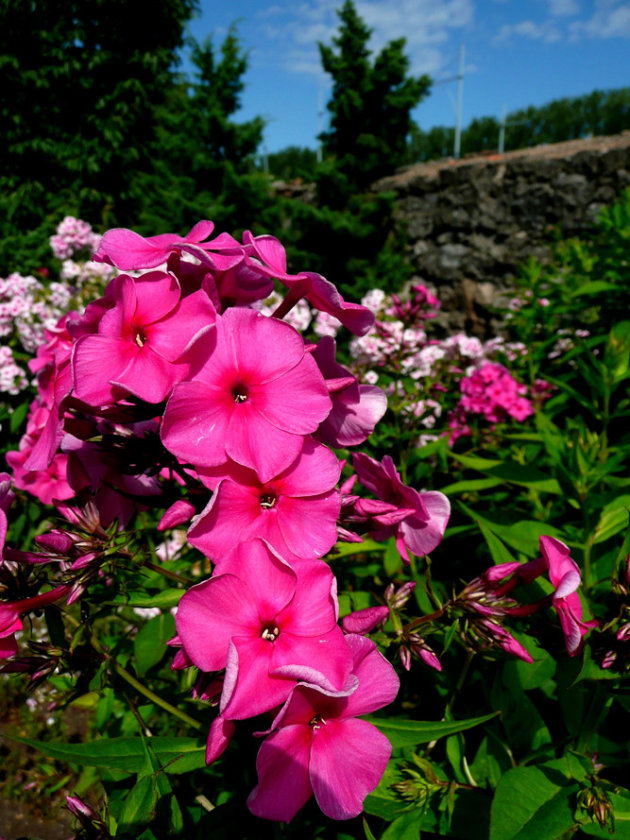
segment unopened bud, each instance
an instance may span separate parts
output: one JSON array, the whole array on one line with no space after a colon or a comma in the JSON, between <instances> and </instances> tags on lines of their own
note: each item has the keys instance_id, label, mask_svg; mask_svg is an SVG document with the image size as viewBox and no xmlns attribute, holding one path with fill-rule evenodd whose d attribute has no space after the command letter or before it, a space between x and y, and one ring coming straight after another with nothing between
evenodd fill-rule
<instances>
[{"instance_id":1,"label":"unopened bud","mask_svg":"<svg viewBox=\"0 0 630 840\"><path fill-rule=\"evenodd\" d=\"M406 604L414 590L416 585L415 581L408 581L401 586L394 594L390 600L388 600L388 604L394 609L401 609Z\"/></svg>"},{"instance_id":2,"label":"unopened bud","mask_svg":"<svg viewBox=\"0 0 630 840\"><path fill-rule=\"evenodd\" d=\"M411 666L411 655L409 650L406 646L402 645L399 649L399 656L402 664L405 670L409 671Z\"/></svg>"}]
</instances>

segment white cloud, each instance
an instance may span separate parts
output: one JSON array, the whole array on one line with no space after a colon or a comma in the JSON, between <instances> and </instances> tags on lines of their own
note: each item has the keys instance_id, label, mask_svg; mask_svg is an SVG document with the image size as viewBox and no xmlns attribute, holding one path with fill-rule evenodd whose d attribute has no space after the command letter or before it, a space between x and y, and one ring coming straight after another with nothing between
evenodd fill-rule
<instances>
[{"instance_id":1,"label":"white cloud","mask_svg":"<svg viewBox=\"0 0 630 840\"><path fill-rule=\"evenodd\" d=\"M446 64L453 59L453 50L449 48L447 56L440 45L448 43L451 34L472 25L474 15L474 0L356 0L358 14L373 31L369 49L377 53L388 41L406 37L406 50L414 74L443 72ZM274 44L273 61L277 63L280 56L287 69L295 72L323 75L316 42L329 44L338 30L339 19L335 12L341 6L341 0L304 0L300 2L269 6L258 15L262 34Z\"/></svg>"},{"instance_id":2,"label":"white cloud","mask_svg":"<svg viewBox=\"0 0 630 840\"><path fill-rule=\"evenodd\" d=\"M549 12L552 17L568 17L578 15L580 12L580 4L575 0L545 0L549 8Z\"/></svg>"},{"instance_id":3,"label":"white cloud","mask_svg":"<svg viewBox=\"0 0 630 840\"><path fill-rule=\"evenodd\" d=\"M551 43L557 41L562 37L560 31L552 21L545 21L541 23L536 23L530 20L526 20L515 24L509 24L503 25L494 39L494 43L508 40L514 36L528 38L532 40L539 40L547 43Z\"/></svg>"},{"instance_id":4,"label":"white cloud","mask_svg":"<svg viewBox=\"0 0 630 840\"><path fill-rule=\"evenodd\" d=\"M582 37L597 39L606 39L615 37L630 38L630 4L626 2L619 2L619 0L597 0L595 14L583 21L577 21L571 24L570 30L571 36L575 39Z\"/></svg>"}]
</instances>

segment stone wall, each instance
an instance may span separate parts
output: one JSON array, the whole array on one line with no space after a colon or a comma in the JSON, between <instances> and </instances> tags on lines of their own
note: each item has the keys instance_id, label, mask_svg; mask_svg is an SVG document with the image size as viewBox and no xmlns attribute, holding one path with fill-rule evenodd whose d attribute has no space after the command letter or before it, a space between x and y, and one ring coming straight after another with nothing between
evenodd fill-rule
<instances>
[{"instance_id":1,"label":"stone wall","mask_svg":"<svg viewBox=\"0 0 630 840\"><path fill-rule=\"evenodd\" d=\"M461 160L433 162L409 167L375 184L375 189L397 192L395 211L397 222L406 226L409 256L416 273L414 280L426 282L437 290L452 326L462 327L474 332L483 332L488 326L488 306L497 304L506 294L517 267L531 256L544 260L549 258L553 234L560 229L565 237L578 235L586 238L600 209L617 198L624 187L630 186L630 131L614 137L595 138Z\"/></svg>"}]
</instances>

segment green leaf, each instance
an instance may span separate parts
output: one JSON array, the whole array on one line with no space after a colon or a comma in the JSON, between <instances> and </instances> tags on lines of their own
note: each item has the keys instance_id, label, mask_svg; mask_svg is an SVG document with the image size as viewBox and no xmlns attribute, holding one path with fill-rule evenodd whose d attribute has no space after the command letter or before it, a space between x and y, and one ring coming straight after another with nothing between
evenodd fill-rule
<instances>
[{"instance_id":1,"label":"green leaf","mask_svg":"<svg viewBox=\"0 0 630 840\"><path fill-rule=\"evenodd\" d=\"M167 649L167 643L175 634L175 619L169 612L151 619L143 626L134 639L134 651L137 674L142 677L152 667L161 661Z\"/></svg>"},{"instance_id":2,"label":"green leaf","mask_svg":"<svg viewBox=\"0 0 630 840\"><path fill-rule=\"evenodd\" d=\"M148 824L155 817L158 798L158 794L155 776L148 775L143 777L137 782L124 799L121 811L118 817L118 829L117 834L131 834L134 838L138 836L138 828Z\"/></svg>"},{"instance_id":3,"label":"green leaf","mask_svg":"<svg viewBox=\"0 0 630 840\"><path fill-rule=\"evenodd\" d=\"M615 291L619 288L616 284L610 283L602 280L586 282L570 294L571 298L593 295L599 295L604 292L611 291Z\"/></svg>"},{"instance_id":4,"label":"green leaf","mask_svg":"<svg viewBox=\"0 0 630 840\"><path fill-rule=\"evenodd\" d=\"M452 453L452 457L469 469L474 469L506 482L528 487L537 491L555 494L560 494L561 490L557 481L533 466L529 465L524 465L514 462L496 460L460 455Z\"/></svg>"},{"instance_id":5,"label":"green leaf","mask_svg":"<svg viewBox=\"0 0 630 840\"><path fill-rule=\"evenodd\" d=\"M11 739L33 747L45 755L71 763L87 766L119 769L135 773L142 772L146 759L146 752L141 737L102 738L103 739L86 743L42 742L21 738ZM188 772L205 766L205 745L201 746L196 739L183 737L155 737L150 740L151 745L165 772L177 774Z\"/></svg>"},{"instance_id":6,"label":"green leaf","mask_svg":"<svg viewBox=\"0 0 630 840\"><path fill-rule=\"evenodd\" d=\"M27 413L30 404L26 401L16 407L10 416L10 421L9 423L11 432L14 433L19 430L22 425Z\"/></svg>"},{"instance_id":7,"label":"green leaf","mask_svg":"<svg viewBox=\"0 0 630 840\"><path fill-rule=\"evenodd\" d=\"M372 832L369 826L365 817L363 817L362 820L363 827L366 840L378 840Z\"/></svg>"},{"instance_id":8,"label":"green leaf","mask_svg":"<svg viewBox=\"0 0 630 840\"><path fill-rule=\"evenodd\" d=\"M498 785L491 809L490 840L559 840L574 826L573 809L573 798L579 788L577 784L567 784L567 780L557 770L543 766L533 767L516 767L505 773Z\"/></svg>"},{"instance_id":9,"label":"green leaf","mask_svg":"<svg viewBox=\"0 0 630 840\"><path fill-rule=\"evenodd\" d=\"M498 478L487 478L483 479L464 480L442 487L440 491L447 495L468 492L472 492L492 488L497 486L503 483L502 479Z\"/></svg>"},{"instance_id":10,"label":"green leaf","mask_svg":"<svg viewBox=\"0 0 630 840\"><path fill-rule=\"evenodd\" d=\"M420 830L422 822L422 811L418 809L406 813L395 819L383 834L380 840L417 840L420 836Z\"/></svg>"},{"instance_id":11,"label":"green leaf","mask_svg":"<svg viewBox=\"0 0 630 840\"><path fill-rule=\"evenodd\" d=\"M619 497L607 505L603 509L598 523L594 530L592 543L597 544L605 541L628 527L630 500L630 495L625 494Z\"/></svg>"},{"instance_id":12,"label":"green leaf","mask_svg":"<svg viewBox=\"0 0 630 840\"><path fill-rule=\"evenodd\" d=\"M373 717L366 718L375 726L391 741L393 749L431 742L477 726L490 720L499 713L495 712L487 715L460 721L442 721L432 722L416 721L402 718L396 719L388 719Z\"/></svg>"},{"instance_id":13,"label":"green leaf","mask_svg":"<svg viewBox=\"0 0 630 840\"><path fill-rule=\"evenodd\" d=\"M505 563L514 562L514 558L510 553L503 543L488 527L478 520L477 523L487 543L493 560L496 566Z\"/></svg>"}]
</instances>

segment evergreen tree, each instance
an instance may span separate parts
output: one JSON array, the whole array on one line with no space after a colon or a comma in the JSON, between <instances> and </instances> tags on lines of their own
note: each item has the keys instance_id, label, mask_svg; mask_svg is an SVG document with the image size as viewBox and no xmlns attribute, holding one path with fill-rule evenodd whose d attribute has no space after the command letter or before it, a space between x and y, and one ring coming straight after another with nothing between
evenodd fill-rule
<instances>
[{"instance_id":1,"label":"evergreen tree","mask_svg":"<svg viewBox=\"0 0 630 840\"><path fill-rule=\"evenodd\" d=\"M236 123L233 118L240 106L240 96L244 87L243 76L247 68L247 56L243 51L233 26L218 49L207 38L202 44L192 41L191 61L194 67L194 80L182 79L169 90L165 105L158 111L159 126L154 155L155 173L144 186L153 192L153 199L144 205L141 221L146 227L184 230L201 218L212 218L218 226L230 228L250 227L271 200L268 180L254 170L254 156L262 138L264 122L259 116L245 123ZM174 191L178 197L176 208L169 198Z\"/></svg>"},{"instance_id":2,"label":"evergreen tree","mask_svg":"<svg viewBox=\"0 0 630 840\"><path fill-rule=\"evenodd\" d=\"M35 228L46 218L50 228L64 212L73 212L105 224L130 222L137 208L130 172L151 168L151 149L155 128L153 115L168 89L177 49L183 45L183 27L196 7L196 0L2 0L0 7L0 121L0 240L10 238L0 249L0 272L16 265L9 252L20 242L17 232Z\"/></svg>"},{"instance_id":3,"label":"evergreen tree","mask_svg":"<svg viewBox=\"0 0 630 840\"><path fill-rule=\"evenodd\" d=\"M407 138L413 125L410 112L428 93L431 82L428 76L415 77L409 76L409 58L404 54L405 39L398 39L387 44L372 61L368 44L372 32L359 16L352 0L347 0L338 13L341 24L332 46L319 44L323 68L333 79L332 97L327 106L331 114L330 129L321 136L325 153L334 156L337 170L347 181L346 188L364 187L404 162Z\"/></svg>"}]
</instances>

